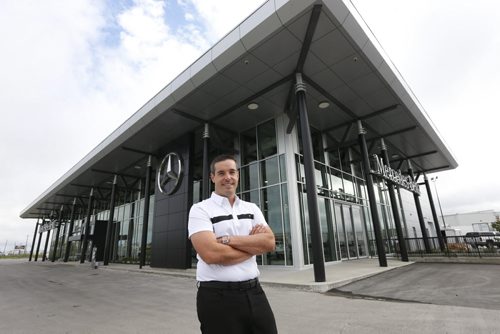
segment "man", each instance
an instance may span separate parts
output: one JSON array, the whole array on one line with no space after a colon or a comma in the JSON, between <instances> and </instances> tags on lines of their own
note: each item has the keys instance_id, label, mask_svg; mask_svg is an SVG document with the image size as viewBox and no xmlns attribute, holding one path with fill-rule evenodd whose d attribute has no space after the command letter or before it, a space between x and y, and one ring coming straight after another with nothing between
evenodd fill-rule
<instances>
[{"instance_id":1,"label":"man","mask_svg":"<svg viewBox=\"0 0 500 334\"><path fill-rule=\"evenodd\" d=\"M193 205L190 211L188 227L190 239L197 253L197 278L199 286L197 296L197 310L202 333L277 333L274 316L265 294L258 281L259 272L255 256L274 250L275 246L275 238L262 213L255 204L240 200L236 195L239 178L236 159L230 155L220 155L211 162L211 179L214 184L215 189L210 198Z\"/></svg>"}]
</instances>

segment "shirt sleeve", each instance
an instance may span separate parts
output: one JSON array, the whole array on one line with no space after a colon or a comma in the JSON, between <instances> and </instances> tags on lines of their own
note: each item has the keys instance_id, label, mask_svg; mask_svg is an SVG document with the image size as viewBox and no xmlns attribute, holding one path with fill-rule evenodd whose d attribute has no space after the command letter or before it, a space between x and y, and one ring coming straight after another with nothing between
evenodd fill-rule
<instances>
[{"instance_id":1,"label":"shirt sleeve","mask_svg":"<svg viewBox=\"0 0 500 334\"><path fill-rule=\"evenodd\" d=\"M212 223L208 214L200 205L195 204L191 207L189 215L188 224L188 236L190 239L192 235L198 232L205 231L209 231L213 232L213 228Z\"/></svg>"}]
</instances>

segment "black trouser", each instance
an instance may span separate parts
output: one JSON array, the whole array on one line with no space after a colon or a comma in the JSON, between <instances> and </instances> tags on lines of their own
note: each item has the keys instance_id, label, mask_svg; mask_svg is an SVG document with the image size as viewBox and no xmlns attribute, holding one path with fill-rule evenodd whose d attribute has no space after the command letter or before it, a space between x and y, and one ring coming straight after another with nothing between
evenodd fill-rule
<instances>
[{"instance_id":1,"label":"black trouser","mask_svg":"<svg viewBox=\"0 0 500 334\"><path fill-rule=\"evenodd\" d=\"M274 315L264 292L257 279L244 282L201 282L197 294L197 306L198 318L202 326L200 326L202 333L228 333L235 334L244 333L275 334L277 331Z\"/></svg>"}]
</instances>

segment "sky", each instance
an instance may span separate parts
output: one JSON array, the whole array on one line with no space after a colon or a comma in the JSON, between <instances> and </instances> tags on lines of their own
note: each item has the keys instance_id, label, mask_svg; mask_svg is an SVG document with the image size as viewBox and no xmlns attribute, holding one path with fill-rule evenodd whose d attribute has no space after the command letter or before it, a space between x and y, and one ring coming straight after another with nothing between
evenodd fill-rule
<instances>
[{"instance_id":1,"label":"sky","mask_svg":"<svg viewBox=\"0 0 500 334\"><path fill-rule=\"evenodd\" d=\"M3 43L0 55L0 185L0 252L28 242L30 247L36 221L20 219L18 214L152 97L221 38L262 4L263 0L71 0L1 0L0 5L0 39ZM496 150L500 117L496 108L500 84L500 3L495 0L460 1L446 0L351 0L358 10L433 122L459 163L457 170L438 173L437 190L444 214L486 210L500 210L500 178L496 177L500 156Z\"/></svg>"}]
</instances>

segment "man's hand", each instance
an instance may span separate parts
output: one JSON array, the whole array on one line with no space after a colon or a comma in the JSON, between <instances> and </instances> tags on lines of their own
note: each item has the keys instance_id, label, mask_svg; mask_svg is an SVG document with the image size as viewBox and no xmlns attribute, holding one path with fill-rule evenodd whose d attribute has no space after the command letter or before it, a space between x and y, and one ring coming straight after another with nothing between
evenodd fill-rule
<instances>
[{"instance_id":1,"label":"man's hand","mask_svg":"<svg viewBox=\"0 0 500 334\"><path fill-rule=\"evenodd\" d=\"M207 231L204 231L193 234L191 237L191 241L196 251L205 262L209 264L231 265L243 262L252 257L253 255L246 252L218 242L213 232Z\"/></svg>"},{"instance_id":2,"label":"man's hand","mask_svg":"<svg viewBox=\"0 0 500 334\"><path fill-rule=\"evenodd\" d=\"M250 235L253 235L261 233L265 233L269 231L270 229L269 227L261 224L254 226L250 232L249 236Z\"/></svg>"},{"instance_id":3,"label":"man's hand","mask_svg":"<svg viewBox=\"0 0 500 334\"><path fill-rule=\"evenodd\" d=\"M236 249L249 253L253 255L260 255L275 249L275 238L273 233L269 226L265 225L257 225L252 228L249 235L245 236L230 236L228 245Z\"/></svg>"}]
</instances>

